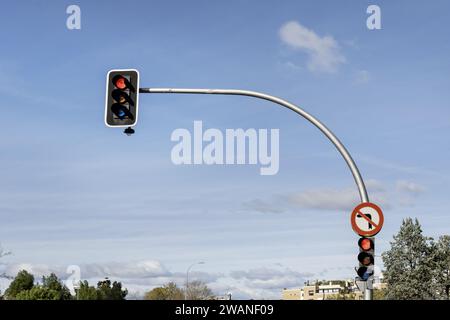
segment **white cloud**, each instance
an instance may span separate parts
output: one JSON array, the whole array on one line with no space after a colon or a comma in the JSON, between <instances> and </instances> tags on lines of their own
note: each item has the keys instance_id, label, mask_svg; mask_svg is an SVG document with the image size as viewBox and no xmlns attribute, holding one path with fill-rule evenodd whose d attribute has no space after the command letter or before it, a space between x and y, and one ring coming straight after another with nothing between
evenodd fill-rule
<instances>
[{"instance_id":1,"label":"white cloud","mask_svg":"<svg viewBox=\"0 0 450 320\"><path fill-rule=\"evenodd\" d=\"M351 211L360 201L359 194L355 185L344 188L324 188L308 189L298 192L285 193L284 195L276 195L268 200L264 200L257 199L243 203L244 209L262 213L282 213L297 208L318 210L339 211ZM370 201L379 205L384 209L388 209L394 206L409 207L414 206L418 196L426 190L422 185L413 182L401 180L393 184L385 184L373 179L366 179L365 184L369 195Z\"/></svg>"},{"instance_id":2,"label":"white cloud","mask_svg":"<svg viewBox=\"0 0 450 320\"><path fill-rule=\"evenodd\" d=\"M312 276L314 274L308 273L301 273L297 271L292 270L288 268L282 269L283 270L264 267L259 267L261 268L257 268L246 270L238 270L230 272L230 276L235 279L242 279L260 281L271 281L275 279L285 278L289 277L290 278L303 279L303 278Z\"/></svg>"},{"instance_id":3,"label":"white cloud","mask_svg":"<svg viewBox=\"0 0 450 320\"><path fill-rule=\"evenodd\" d=\"M81 275L81 279L100 278L109 277L132 278L158 277L169 276L170 272L158 261L152 260L145 260L147 261L129 262L114 262L99 264L88 264L80 265ZM63 279L69 276L67 272L67 266L50 266L43 264L14 263L4 266L4 272L8 275L16 275L21 270L25 270L33 274L37 279L49 274L54 273Z\"/></svg>"},{"instance_id":4,"label":"white cloud","mask_svg":"<svg viewBox=\"0 0 450 320\"><path fill-rule=\"evenodd\" d=\"M102 277L107 276L111 277L132 278L160 277L165 276L169 276L170 272L158 261L152 260L148 260L144 261L120 263L96 264L89 264L82 266L82 275L89 278L94 277Z\"/></svg>"},{"instance_id":5,"label":"white cloud","mask_svg":"<svg viewBox=\"0 0 450 320\"><path fill-rule=\"evenodd\" d=\"M304 208L326 210L351 210L359 202L358 195L353 187L352 189L322 189L308 190L288 196L288 200L292 205Z\"/></svg>"},{"instance_id":6,"label":"white cloud","mask_svg":"<svg viewBox=\"0 0 450 320\"><path fill-rule=\"evenodd\" d=\"M234 294L243 297L250 297L256 299L280 299L282 289L287 288L302 287L306 279L315 276L311 273L303 273L288 268L282 269L277 269L262 267L253 269L232 271L230 274L234 284L233 288Z\"/></svg>"},{"instance_id":7,"label":"white cloud","mask_svg":"<svg viewBox=\"0 0 450 320\"><path fill-rule=\"evenodd\" d=\"M231 271L229 274L194 271L190 273L190 279L200 280L206 283L218 295L224 295L228 292L232 292L234 299L279 299L283 288L302 286L306 278L312 277L313 273L303 273L287 268L280 269L261 267L256 269ZM93 264L80 265L82 280L87 280L92 285L96 285L97 281L108 277L113 281L120 281L129 293L127 299L141 299L145 293L157 286L161 286L172 281L182 288L185 284L186 276L185 271L177 272L170 272L157 260L147 260L138 262L97 263ZM0 264L0 273L4 272L13 277L21 270L26 270L34 275L37 282L42 276L54 273L62 280L67 280L66 267L36 264L12 263L10 264ZM4 292L12 280L0 277L0 290Z\"/></svg>"},{"instance_id":8,"label":"white cloud","mask_svg":"<svg viewBox=\"0 0 450 320\"><path fill-rule=\"evenodd\" d=\"M424 192L425 190L426 189L422 186L416 183L410 181L400 180L401 181L397 181L396 187L398 192L403 192L411 194L417 195Z\"/></svg>"},{"instance_id":9,"label":"white cloud","mask_svg":"<svg viewBox=\"0 0 450 320\"><path fill-rule=\"evenodd\" d=\"M292 204L304 208L324 210L352 210L356 205L360 203L360 199L356 187L348 187L350 188L336 189L319 189L307 190L303 192L290 195L287 200ZM370 195L370 200L385 208L389 207L389 204L386 191L383 185L378 180L368 179L365 183Z\"/></svg>"},{"instance_id":10,"label":"white cloud","mask_svg":"<svg viewBox=\"0 0 450 320\"><path fill-rule=\"evenodd\" d=\"M332 36L325 36L321 37L314 32L295 21L291 21L286 23L280 28L279 33L281 40L290 47L307 53L309 57L307 64L308 69L315 72L326 72L331 73L336 72L340 64L345 63L346 59L340 51L337 41Z\"/></svg>"},{"instance_id":11,"label":"white cloud","mask_svg":"<svg viewBox=\"0 0 450 320\"><path fill-rule=\"evenodd\" d=\"M321 188L305 190L301 192L292 193L284 195L278 195L269 201L263 201L259 199L248 201L243 204L244 208L258 212L265 213L281 213L290 208L300 208L322 210L328 210L351 211L360 201L359 195L356 186L338 189L334 188ZM370 179L364 181L369 193L371 201L376 203L384 208L390 208L390 203L387 191L382 183L376 180Z\"/></svg>"}]
</instances>

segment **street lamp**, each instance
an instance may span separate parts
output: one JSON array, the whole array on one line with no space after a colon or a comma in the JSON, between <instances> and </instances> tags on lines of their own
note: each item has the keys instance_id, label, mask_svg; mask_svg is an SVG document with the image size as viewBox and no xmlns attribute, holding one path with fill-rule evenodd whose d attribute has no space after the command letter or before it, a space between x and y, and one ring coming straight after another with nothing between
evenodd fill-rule
<instances>
[{"instance_id":1,"label":"street lamp","mask_svg":"<svg viewBox=\"0 0 450 320\"><path fill-rule=\"evenodd\" d=\"M187 294L189 282L189 273L192 267L196 265L205 264L205 262L204 261L201 261L194 263L188 267L186 274L186 283L185 296L185 300L187 300Z\"/></svg>"}]
</instances>

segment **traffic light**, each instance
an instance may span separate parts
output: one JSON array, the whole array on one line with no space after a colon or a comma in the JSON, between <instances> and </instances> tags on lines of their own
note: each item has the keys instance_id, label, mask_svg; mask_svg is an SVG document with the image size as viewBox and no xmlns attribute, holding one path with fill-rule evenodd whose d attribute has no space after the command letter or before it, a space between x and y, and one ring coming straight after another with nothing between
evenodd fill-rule
<instances>
[{"instance_id":1,"label":"traffic light","mask_svg":"<svg viewBox=\"0 0 450 320\"><path fill-rule=\"evenodd\" d=\"M358 255L359 267L357 271L358 276L363 280L367 280L374 272L375 238L363 237L358 240L359 253Z\"/></svg>"},{"instance_id":2,"label":"traffic light","mask_svg":"<svg viewBox=\"0 0 450 320\"><path fill-rule=\"evenodd\" d=\"M108 72L107 77L106 93L105 122L108 127L128 127L133 126L137 123L138 111L139 85L139 71L132 69L128 69L126 70L112 70Z\"/></svg>"}]
</instances>

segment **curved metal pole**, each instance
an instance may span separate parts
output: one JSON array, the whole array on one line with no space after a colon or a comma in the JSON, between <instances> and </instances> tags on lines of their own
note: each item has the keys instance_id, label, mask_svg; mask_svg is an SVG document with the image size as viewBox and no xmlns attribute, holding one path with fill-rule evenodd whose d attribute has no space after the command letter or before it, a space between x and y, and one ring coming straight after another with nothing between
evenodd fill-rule
<instances>
[{"instance_id":1,"label":"curved metal pole","mask_svg":"<svg viewBox=\"0 0 450 320\"><path fill-rule=\"evenodd\" d=\"M204 262L202 261L198 262L196 262L190 265L187 270L186 275L186 285L185 292L184 297L185 295L185 300L187 300L187 294L188 294L187 292L189 288L189 273L192 267L198 264L204 264Z\"/></svg>"},{"instance_id":2,"label":"curved metal pole","mask_svg":"<svg viewBox=\"0 0 450 320\"><path fill-rule=\"evenodd\" d=\"M247 96L267 100L273 102L289 109L297 113L317 127L333 144L340 153L346 162L353 176L358 189L361 202L369 202L367 191L361 175L354 161L347 150L337 137L321 122L313 116L299 107L287 101L277 97L266 94L253 91L229 89L193 89L159 88L141 88L140 93L162 93L185 94L208 94L231 95Z\"/></svg>"}]
</instances>

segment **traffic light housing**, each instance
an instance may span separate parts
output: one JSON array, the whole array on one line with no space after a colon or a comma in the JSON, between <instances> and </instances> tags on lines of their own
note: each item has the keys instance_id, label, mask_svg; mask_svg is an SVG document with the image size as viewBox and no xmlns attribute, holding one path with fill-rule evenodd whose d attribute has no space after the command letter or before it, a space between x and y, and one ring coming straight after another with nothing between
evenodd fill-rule
<instances>
[{"instance_id":1,"label":"traffic light housing","mask_svg":"<svg viewBox=\"0 0 450 320\"><path fill-rule=\"evenodd\" d=\"M110 70L107 75L105 113L105 124L110 127L130 127L135 125L138 117L139 83L139 72L134 69L128 69L124 70Z\"/></svg>"},{"instance_id":2,"label":"traffic light housing","mask_svg":"<svg viewBox=\"0 0 450 320\"><path fill-rule=\"evenodd\" d=\"M375 239L372 237L361 237L358 241L359 253L358 255L359 267L357 271L358 276L363 280L367 280L373 273L374 269L375 245Z\"/></svg>"}]
</instances>

